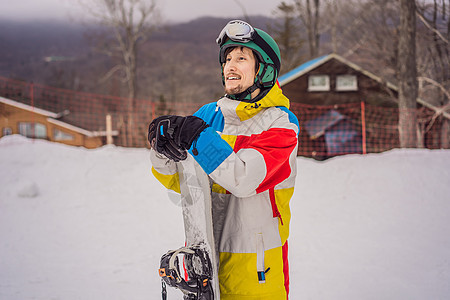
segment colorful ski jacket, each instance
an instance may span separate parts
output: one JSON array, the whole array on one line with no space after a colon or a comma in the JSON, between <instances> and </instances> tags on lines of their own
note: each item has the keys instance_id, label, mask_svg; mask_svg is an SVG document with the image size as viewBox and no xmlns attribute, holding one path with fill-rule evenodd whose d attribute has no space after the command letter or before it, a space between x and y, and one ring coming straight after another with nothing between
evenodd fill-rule
<instances>
[{"instance_id":1,"label":"colorful ski jacket","mask_svg":"<svg viewBox=\"0 0 450 300\"><path fill-rule=\"evenodd\" d=\"M213 219L215 238L219 240L219 279L221 299L251 299L268 300L287 299L289 290L288 251L287 241L289 233L290 214L289 201L293 194L296 174L296 161L299 126L297 118L289 109L289 101L276 84L265 97L254 103L241 102L224 97L218 101L204 106L194 114L202 119L210 126L202 132L189 151L212 180ZM180 193L179 179L175 163L158 155L152 150L151 158L153 166L152 172L163 185Z\"/></svg>"}]
</instances>

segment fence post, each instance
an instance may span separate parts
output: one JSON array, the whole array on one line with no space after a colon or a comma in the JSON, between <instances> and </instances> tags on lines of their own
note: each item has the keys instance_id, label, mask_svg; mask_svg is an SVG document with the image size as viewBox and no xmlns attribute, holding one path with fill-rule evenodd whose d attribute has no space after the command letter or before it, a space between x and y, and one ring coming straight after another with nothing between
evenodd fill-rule
<instances>
[{"instance_id":1,"label":"fence post","mask_svg":"<svg viewBox=\"0 0 450 300\"><path fill-rule=\"evenodd\" d=\"M365 110L365 102L363 101L361 101L361 117L362 143L362 152L363 154L367 154L366 143L366 129Z\"/></svg>"},{"instance_id":2,"label":"fence post","mask_svg":"<svg viewBox=\"0 0 450 300\"><path fill-rule=\"evenodd\" d=\"M32 135L33 143L35 138L36 140L36 126L34 108L34 85L32 81L30 84L30 92L29 90L30 96L30 104L32 108L32 121L31 123Z\"/></svg>"},{"instance_id":3,"label":"fence post","mask_svg":"<svg viewBox=\"0 0 450 300\"><path fill-rule=\"evenodd\" d=\"M106 144L108 145L113 144L112 131L112 121L111 116L112 115L108 114L106 116Z\"/></svg>"}]
</instances>

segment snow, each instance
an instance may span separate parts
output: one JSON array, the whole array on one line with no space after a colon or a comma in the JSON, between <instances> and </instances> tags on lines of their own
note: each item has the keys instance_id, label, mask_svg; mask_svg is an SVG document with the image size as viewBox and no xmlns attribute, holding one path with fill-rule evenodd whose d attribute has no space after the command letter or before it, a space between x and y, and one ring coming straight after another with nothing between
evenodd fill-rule
<instances>
[{"instance_id":1,"label":"snow","mask_svg":"<svg viewBox=\"0 0 450 300\"><path fill-rule=\"evenodd\" d=\"M107 146L93 150L62 145L13 135L0 139L0 300L93 299L161 299L160 280L157 272L161 255L184 244L183 223L178 199L165 190L152 176L148 150ZM291 299L355 299L449 299L450 295L450 180L450 150L407 150L391 150L381 154L343 156L321 162L298 157L298 176L295 193L291 201L292 217L289 244L290 253ZM178 292L169 290L169 299L181 299Z\"/></svg>"}]
</instances>

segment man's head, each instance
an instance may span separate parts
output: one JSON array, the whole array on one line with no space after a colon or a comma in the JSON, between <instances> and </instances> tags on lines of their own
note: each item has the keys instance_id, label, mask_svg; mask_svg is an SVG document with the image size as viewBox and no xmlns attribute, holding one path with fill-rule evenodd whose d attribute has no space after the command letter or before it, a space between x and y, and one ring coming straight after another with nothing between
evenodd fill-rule
<instances>
[{"instance_id":1,"label":"man's head","mask_svg":"<svg viewBox=\"0 0 450 300\"><path fill-rule=\"evenodd\" d=\"M222 68L223 84L225 85L226 93L232 95L235 99L240 100L253 102L256 95L255 91L258 90L265 92L271 89L275 83L277 79L281 65L280 58L280 51L275 41L265 32L259 29L254 28L246 22L235 20L229 22L222 31L216 41L220 47L219 58ZM234 52L235 56L238 52L250 54L249 50L253 53L253 57L257 66L253 75L253 83L247 87L247 81L241 83L241 88L246 88L242 91L236 87L232 90L227 87L227 83L232 84L238 84L237 80L226 82L226 72L231 73L224 68L227 66L227 58L230 59L229 54ZM231 94L229 92L239 92Z\"/></svg>"}]
</instances>

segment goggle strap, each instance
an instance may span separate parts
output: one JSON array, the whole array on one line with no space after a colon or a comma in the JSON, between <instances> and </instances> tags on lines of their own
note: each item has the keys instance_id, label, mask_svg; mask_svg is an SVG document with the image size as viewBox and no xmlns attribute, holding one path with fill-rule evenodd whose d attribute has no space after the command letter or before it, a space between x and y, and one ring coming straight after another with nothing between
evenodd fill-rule
<instances>
[{"instance_id":1,"label":"goggle strap","mask_svg":"<svg viewBox=\"0 0 450 300\"><path fill-rule=\"evenodd\" d=\"M255 31L253 36L253 40L264 52L268 54L268 56L272 59L278 73L279 71L280 61L274 50L270 46L258 33L259 32Z\"/></svg>"}]
</instances>

